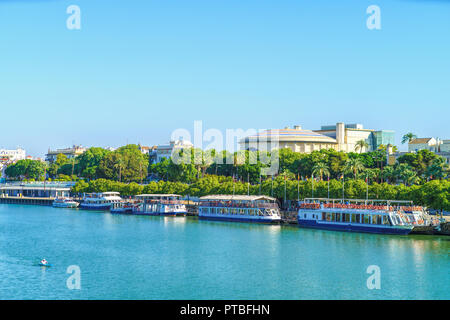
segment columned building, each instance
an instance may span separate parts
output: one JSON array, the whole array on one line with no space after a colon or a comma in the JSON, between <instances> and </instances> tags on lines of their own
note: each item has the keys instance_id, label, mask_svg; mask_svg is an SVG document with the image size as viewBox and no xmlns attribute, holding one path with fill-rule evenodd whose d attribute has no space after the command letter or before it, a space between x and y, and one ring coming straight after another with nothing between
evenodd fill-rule
<instances>
[{"instance_id":1,"label":"columned building","mask_svg":"<svg viewBox=\"0 0 450 320\"><path fill-rule=\"evenodd\" d=\"M324 149L337 149L337 144L336 139L331 138L322 134L309 130L302 129L301 126L294 126L294 128L288 128L273 130L266 130L254 135L242 139L239 143L242 150L258 151L271 151L276 149L289 148L295 152L306 153L310 153L313 151Z\"/></svg>"},{"instance_id":2,"label":"columned building","mask_svg":"<svg viewBox=\"0 0 450 320\"><path fill-rule=\"evenodd\" d=\"M288 148L295 152L306 153L310 153L317 150L330 149L347 152L364 152L376 150L381 145L394 145L394 131L386 130L377 131L370 129L364 129L361 124L351 124L337 123L336 125L326 126L322 126L320 130L308 130L304 129L300 126L296 126L289 128L263 131L255 135L246 137L240 141L240 147L244 150L265 150L270 151L275 149ZM362 140L367 143L367 147L365 147L361 150L357 149L357 143Z\"/></svg>"}]
</instances>

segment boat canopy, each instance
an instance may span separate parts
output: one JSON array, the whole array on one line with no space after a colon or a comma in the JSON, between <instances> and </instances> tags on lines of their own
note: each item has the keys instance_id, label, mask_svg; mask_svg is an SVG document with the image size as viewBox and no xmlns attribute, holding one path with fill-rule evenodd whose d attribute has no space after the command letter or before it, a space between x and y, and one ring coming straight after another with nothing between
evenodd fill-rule
<instances>
[{"instance_id":1,"label":"boat canopy","mask_svg":"<svg viewBox=\"0 0 450 320\"><path fill-rule=\"evenodd\" d=\"M261 195L209 195L207 196L200 197L201 202L202 201L254 201L263 200L272 201L276 201L276 199L272 197Z\"/></svg>"},{"instance_id":2,"label":"boat canopy","mask_svg":"<svg viewBox=\"0 0 450 320\"><path fill-rule=\"evenodd\" d=\"M141 194L134 197L139 198L162 198L177 197L181 197L181 195L175 194Z\"/></svg>"}]
</instances>

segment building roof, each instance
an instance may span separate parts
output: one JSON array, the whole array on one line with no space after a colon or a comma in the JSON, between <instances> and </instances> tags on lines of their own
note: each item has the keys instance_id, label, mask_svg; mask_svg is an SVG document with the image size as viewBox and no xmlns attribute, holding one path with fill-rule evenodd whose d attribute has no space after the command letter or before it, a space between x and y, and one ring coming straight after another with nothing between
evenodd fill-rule
<instances>
[{"instance_id":1,"label":"building roof","mask_svg":"<svg viewBox=\"0 0 450 320\"><path fill-rule=\"evenodd\" d=\"M280 142L319 142L324 143L337 144L336 140L332 138L316 132L309 130L284 128L286 129L265 130L255 135L244 138L241 142L265 141L277 140Z\"/></svg>"},{"instance_id":2,"label":"building roof","mask_svg":"<svg viewBox=\"0 0 450 320\"><path fill-rule=\"evenodd\" d=\"M409 142L409 144L426 144L431 140L434 138L417 138Z\"/></svg>"},{"instance_id":3,"label":"building roof","mask_svg":"<svg viewBox=\"0 0 450 320\"><path fill-rule=\"evenodd\" d=\"M237 201L249 201L264 200L268 200L275 201L276 199L272 197L260 195L231 195L210 195L206 196L200 197L200 200L214 200L218 201L223 200L228 201L232 200Z\"/></svg>"},{"instance_id":4,"label":"building roof","mask_svg":"<svg viewBox=\"0 0 450 320\"><path fill-rule=\"evenodd\" d=\"M148 197L156 197L154 198L159 197L181 197L180 195L176 194L139 194L141 195L136 195L136 197L143 197L141 198Z\"/></svg>"}]
</instances>

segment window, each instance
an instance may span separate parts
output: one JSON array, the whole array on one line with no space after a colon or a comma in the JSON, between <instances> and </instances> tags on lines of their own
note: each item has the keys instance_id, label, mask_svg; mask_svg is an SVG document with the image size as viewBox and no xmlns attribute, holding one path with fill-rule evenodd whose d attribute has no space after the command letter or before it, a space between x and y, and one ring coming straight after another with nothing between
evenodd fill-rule
<instances>
[{"instance_id":1,"label":"window","mask_svg":"<svg viewBox=\"0 0 450 320\"><path fill-rule=\"evenodd\" d=\"M336 213L336 220L337 222L341 222L341 214L340 213Z\"/></svg>"},{"instance_id":2,"label":"window","mask_svg":"<svg viewBox=\"0 0 450 320\"><path fill-rule=\"evenodd\" d=\"M370 224L370 216L368 215L364 215L364 224Z\"/></svg>"}]
</instances>

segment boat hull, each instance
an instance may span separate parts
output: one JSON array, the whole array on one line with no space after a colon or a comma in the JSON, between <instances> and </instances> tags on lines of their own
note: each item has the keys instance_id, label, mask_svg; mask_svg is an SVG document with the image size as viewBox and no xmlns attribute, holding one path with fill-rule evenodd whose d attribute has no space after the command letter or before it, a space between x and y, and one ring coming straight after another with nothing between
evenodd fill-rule
<instances>
[{"instance_id":1,"label":"boat hull","mask_svg":"<svg viewBox=\"0 0 450 320\"><path fill-rule=\"evenodd\" d=\"M267 224L279 224L281 221L281 219L262 219L247 217L229 217L209 216L202 216L204 215L197 217L201 220L219 221L236 222L258 223Z\"/></svg>"},{"instance_id":2,"label":"boat hull","mask_svg":"<svg viewBox=\"0 0 450 320\"><path fill-rule=\"evenodd\" d=\"M52 206L56 208L76 208L80 205L76 202L72 203L53 203L53 205Z\"/></svg>"},{"instance_id":3,"label":"boat hull","mask_svg":"<svg viewBox=\"0 0 450 320\"><path fill-rule=\"evenodd\" d=\"M129 209L112 209L109 211L113 214L132 214L132 210L131 208Z\"/></svg>"},{"instance_id":4,"label":"boat hull","mask_svg":"<svg viewBox=\"0 0 450 320\"><path fill-rule=\"evenodd\" d=\"M360 224L362 225L350 224L339 224L319 223L315 220L310 220L298 219L298 224L300 227L317 229L337 231L356 232L367 233L384 234L407 235L411 232L412 228L407 228L386 226L372 225L368 225Z\"/></svg>"},{"instance_id":5,"label":"boat hull","mask_svg":"<svg viewBox=\"0 0 450 320\"><path fill-rule=\"evenodd\" d=\"M86 210L101 211L109 211L111 207L111 204L99 205L93 205L83 204L83 202L80 206L80 209Z\"/></svg>"},{"instance_id":6,"label":"boat hull","mask_svg":"<svg viewBox=\"0 0 450 320\"><path fill-rule=\"evenodd\" d=\"M166 216L171 217L186 216L187 214L187 212L177 212L173 213L159 212L140 212L136 211L132 213L136 215L153 216Z\"/></svg>"}]
</instances>

